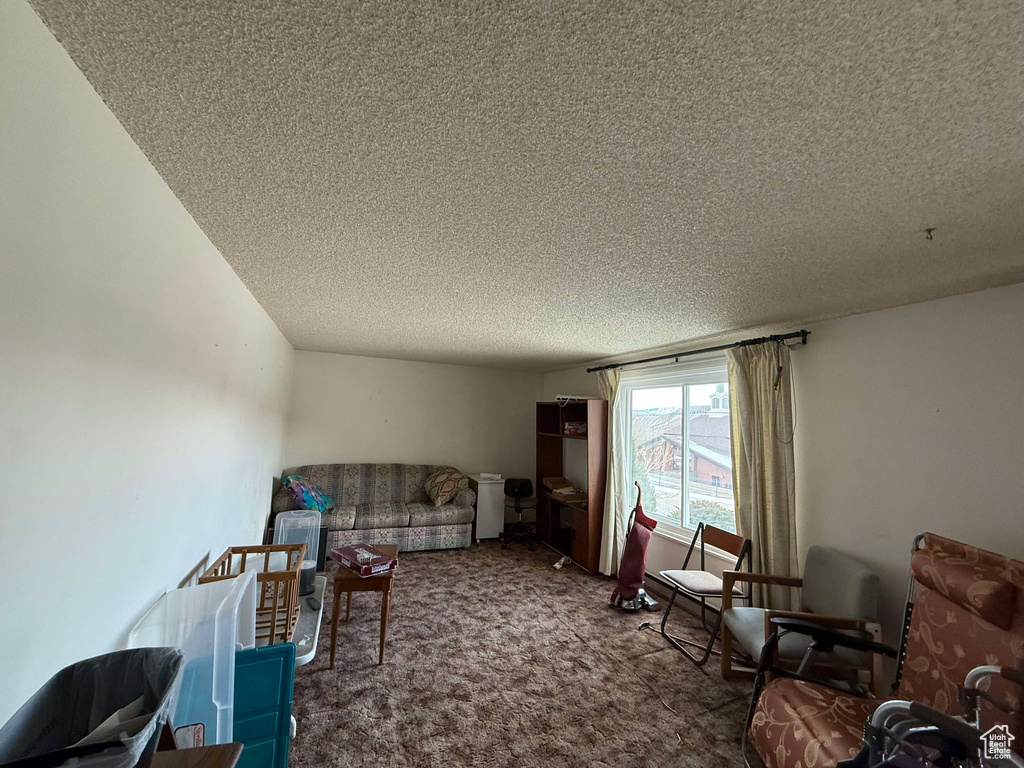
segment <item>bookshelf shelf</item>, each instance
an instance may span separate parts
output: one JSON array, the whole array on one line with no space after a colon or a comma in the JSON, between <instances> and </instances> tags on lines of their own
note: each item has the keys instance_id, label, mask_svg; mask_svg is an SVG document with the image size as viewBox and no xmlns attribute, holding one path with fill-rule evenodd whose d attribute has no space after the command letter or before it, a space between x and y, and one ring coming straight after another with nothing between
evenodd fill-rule
<instances>
[{"instance_id":1,"label":"bookshelf shelf","mask_svg":"<svg viewBox=\"0 0 1024 768\"><path fill-rule=\"evenodd\" d=\"M550 437L554 438L565 439L588 440L588 435L568 435L549 432L537 432L538 436Z\"/></svg>"}]
</instances>

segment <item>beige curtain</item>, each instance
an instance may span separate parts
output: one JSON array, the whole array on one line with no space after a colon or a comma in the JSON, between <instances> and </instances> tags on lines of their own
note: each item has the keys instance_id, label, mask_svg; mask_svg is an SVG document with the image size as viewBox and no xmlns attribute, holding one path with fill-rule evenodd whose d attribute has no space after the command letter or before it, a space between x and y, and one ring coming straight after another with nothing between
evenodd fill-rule
<instances>
[{"instance_id":1,"label":"beige curtain","mask_svg":"<svg viewBox=\"0 0 1024 768\"><path fill-rule=\"evenodd\" d=\"M731 348L727 351L729 384L733 487L738 530L753 543L753 570L783 576L798 576L795 516L795 481L794 476L792 383L790 353L788 347L778 342ZM786 610L796 609L799 605L792 588L754 585L755 605Z\"/></svg>"},{"instance_id":2,"label":"beige curtain","mask_svg":"<svg viewBox=\"0 0 1024 768\"><path fill-rule=\"evenodd\" d=\"M623 490L628 480L624 474L628 465L624 460L623 444L626 420L624 398L618 398L621 371L616 368L599 371L600 396L609 402L609 431L605 503L599 567L600 572L610 576L616 574L619 561L625 542L628 513L623 502Z\"/></svg>"}]
</instances>

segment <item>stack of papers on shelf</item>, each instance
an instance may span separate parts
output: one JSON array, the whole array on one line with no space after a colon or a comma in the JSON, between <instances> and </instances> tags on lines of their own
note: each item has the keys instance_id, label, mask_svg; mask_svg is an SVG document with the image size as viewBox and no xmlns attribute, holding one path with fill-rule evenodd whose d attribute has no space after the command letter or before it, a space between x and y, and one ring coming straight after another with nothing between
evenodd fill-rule
<instances>
[{"instance_id":1,"label":"stack of papers on shelf","mask_svg":"<svg viewBox=\"0 0 1024 768\"><path fill-rule=\"evenodd\" d=\"M587 497L585 492L571 487L563 487L561 488L553 489L553 497L562 502L576 502L585 501Z\"/></svg>"},{"instance_id":2,"label":"stack of papers on shelf","mask_svg":"<svg viewBox=\"0 0 1024 768\"><path fill-rule=\"evenodd\" d=\"M502 478L501 473L491 473L481 472L479 476L481 480L501 480Z\"/></svg>"},{"instance_id":3,"label":"stack of papers on shelf","mask_svg":"<svg viewBox=\"0 0 1024 768\"><path fill-rule=\"evenodd\" d=\"M542 486L550 490L553 497L560 502L564 503L571 502L585 501L587 497L585 492L576 489L568 479L564 477L544 477L542 480Z\"/></svg>"}]
</instances>

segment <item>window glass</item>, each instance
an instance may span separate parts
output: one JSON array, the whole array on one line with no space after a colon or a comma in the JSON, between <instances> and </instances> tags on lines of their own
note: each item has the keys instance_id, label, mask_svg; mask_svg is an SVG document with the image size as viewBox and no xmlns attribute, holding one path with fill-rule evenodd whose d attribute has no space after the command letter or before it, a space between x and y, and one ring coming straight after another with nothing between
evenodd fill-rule
<instances>
[{"instance_id":1,"label":"window glass","mask_svg":"<svg viewBox=\"0 0 1024 768\"><path fill-rule=\"evenodd\" d=\"M627 442L632 480L639 482L644 494L644 511L671 527L692 531L701 521L735 533L727 378L723 364L685 371L676 374L657 373L650 376L636 375L628 381L630 438Z\"/></svg>"}]
</instances>

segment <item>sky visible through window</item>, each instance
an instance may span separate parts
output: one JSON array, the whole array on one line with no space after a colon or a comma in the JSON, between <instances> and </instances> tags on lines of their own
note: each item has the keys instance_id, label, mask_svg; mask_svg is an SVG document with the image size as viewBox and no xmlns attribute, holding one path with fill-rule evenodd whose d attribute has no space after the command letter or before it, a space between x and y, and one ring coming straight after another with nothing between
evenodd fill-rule
<instances>
[{"instance_id":1,"label":"sky visible through window","mask_svg":"<svg viewBox=\"0 0 1024 768\"><path fill-rule=\"evenodd\" d=\"M640 410L682 408L682 387L670 387L634 390L633 395L632 406L634 410ZM711 394L716 390L716 384L690 385L690 406L711 406Z\"/></svg>"}]
</instances>

